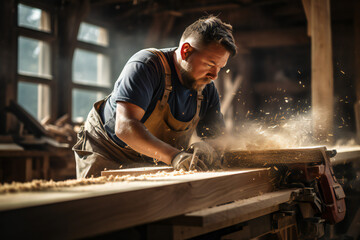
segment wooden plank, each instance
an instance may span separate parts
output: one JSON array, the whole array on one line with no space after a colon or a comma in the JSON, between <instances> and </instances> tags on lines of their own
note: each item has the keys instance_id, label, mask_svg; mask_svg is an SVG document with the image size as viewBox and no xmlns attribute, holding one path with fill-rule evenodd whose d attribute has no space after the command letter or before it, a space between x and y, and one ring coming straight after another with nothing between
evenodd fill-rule
<instances>
[{"instance_id":1,"label":"wooden plank","mask_svg":"<svg viewBox=\"0 0 360 240\"><path fill-rule=\"evenodd\" d=\"M162 239L170 239L177 240L188 239L212 232L221 229L226 228L239 231L239 235L233 236L229 235L221 236L221 238L214 238L217 239L229 239L244 240L253 239L259 237L268 233L274 233L274 229L272 224L273 220L271 214L264 214L258 218L252 219L244 223L240 223L234 226L231 226L220 224L213 225L205 227L189 226L167 225L151 224L148 230L148 234L149 240ZM162 234L165 233L166 235Z\"/></svg>"},{"instance_id":2,"label":"wooden plank","mask_svg":"<svg viewBox=\"0 0 360 240\"><path fill-rule=\"evenodd\" d=\"M358 147L353 147L355 148L351 148L339 150L337 154L332 162L333 165L340 164L342 164L353 161L360 161L360 148Z\"/></svg>"},{"instance_id":3,"label":"wooden plank","mask_svg":"<svg viewBox=\"0 0 360 240\"><path fill-rule=\"evenodd\" d=\"M44 156L43 157L42 169L43 179L47 180L49 178L50 162L49 156L46 155Z\"/></svg>"},{"instance_id":4,"label":"wooden plank","mask_svg":"<svg viewBox=\"0 0 360 240\"><path fill-rule=\"evenodd\" d=\"M118 182L92 186L72 188L46 192L13 194L0 196L0 230L4 238L9 237L15 238L25 236L29 238L80 238L126 228L137 225L156 221L232 201L256 196L273 190L273 186L267 169L254 169L254 170L223 172L209 172L155 179L151 181Z\"/></svg>"},{"instance_id":5,"label":"wooden plank","mask_svg":"<svg viewBox=\"0 0 360 240\"><path fill-rule=\"evenodd\" d=\"M328 143L332 141L333 137L333 98L333 68L332 47L331 32L330 9L330 0L318 0L316 1L311 1L311 58L312 70L311 74L312 104L313 132L314 136L318 141L320 143Z\"/></svg>"},{"instance_id":6,"label":"wooden plank","mask_svg":"<svg viewBox=\"0 0 360 240\"><path fill-rule=\"evenodd\" d=\"M137 168L119 169L115 170L111 170L101 171L101 176L120 176L129 175L136 176L146 174L154 174L160 172L169 172L174 171L174 168L172 167L162 166L164 167L151 167Z\"/></svg>"},{"instance_id":7,"label":"wooden plank","mask_svg":"<svg viewBox=\"0 0 360 240\"><path fill-rule=\"evenodd\" d=\"M40 123L40 122L31 115L22 107L17 103L15 101L11 101L9 106L6 109L17 117L17 119L23 123L27 129L37 137L44 136L48 135L48 133L45 129Z\"/></svg>"},{"instance_id":8,"label":"wooden plank","mask_svg":"<svg viewBox=\"0 0 360 240\"><path fill-rule=\"evenodd\" d=\"M25 181L31 181L32 179L32 165L33 159L30 157L29 157L25 159Z\"/></svg>"},{"instance_id":9,"label":"wooden plank","mask_svg":"<svg viewBox=\"0 0 360 240\"><path fill-rule=\"evenodd\" d=\"M229 226L256 218L279 210L279 205L293 200L293 194L300 191L300 189L291 189L287 190L284 190L268 193L258 196L215 207L189 213L182 216L176 217L168 221L175 225L185 225L204 227L217 224L225 225Z\"/></svg>"},{"instance_id":10,"label":"wooden plank","mask_svg":"<svg viewBox=\"0 0 360 240\"><path fill-rule=\"evenodd\" d=\"M315 147L313 148L308 148L286 149L262 150L237 150L229 151L224 154L224 161L223 166L232 168L235 167L263 166L270 164L276 164L307 163L316 163L323 162L326 151L326 147Z\"/></svg>"}]
</instances>

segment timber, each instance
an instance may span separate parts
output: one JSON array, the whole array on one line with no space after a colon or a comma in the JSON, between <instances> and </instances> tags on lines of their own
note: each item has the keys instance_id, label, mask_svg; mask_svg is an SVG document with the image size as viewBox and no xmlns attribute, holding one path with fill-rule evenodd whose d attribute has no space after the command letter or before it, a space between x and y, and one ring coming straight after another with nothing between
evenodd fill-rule
<instances>
[{"instance_id":1,"label":"timber","mask_svg":"<svg viewBox=\"0 0 360 240\"><path fill-rule=\"evenodd\" d=\"M266 166L270 164L280 164L303 163L320 163L324 161L324 157L326 153L326 147L315 147L313 148L282 149L264 150L237 150L227 151L224 155L224 167L228 167L232 168L237 167Z\"/></svg>"},{"instance_id":2,"label":"timber","mask_svg":"<svg viewBox=\"0 0 360 240\"><path fill-rule=\"evenodd\" d=\"M360 142L360 2L358 1L354 1L354 36L355 58L355 87L356 101L354 106L355 110L355 116L357 135L357 141Z\"/></svg>"},{"instance_id":3,"label":"timber","mask_svg":"<svg viewBox=\"0 0 360 240\"><path fill-rule=\"evenodd\" d=\"M311 69L312 67L311 76L312 98L313 132L314 136L318 141L319 143L323 143L331 141L333 133L333 116L334 112L333 107L333 73L332 50L331 30L330 11L330 0L319 0L317 1L311 1Z\"/></svg>"},{"instance_id":4,"label":"timber","mask_svg":"<svg viewBox=\"0 0 360 240\"><path fill-rule=\"evenodd\" d=\"M136 176L146 174L155 174L161 172L169 172L174 171L174 168L173 167L169 167L165 166L163 167L154 167L134 168L123 169L113 170L106 170L101 172L101 176L123 176L127 175Z\"/></svg>"},{"instance_id":5,"label":"timber","mask_svg":"<svg viewBox=\"0 0 360 240\"><path fill-rule=\"evenodd\" d=\"M4 238L8 237L17 238L26 236L28 238L81 238L156 221L236 200L244 199L256 196L262 193L272 192L274 188L268 169L254 169L251 170L199 173L182 176L178 176L155 179L147 181L119 182L114 182L101 185L84 186L45 192L33 192L4 195L0 196L0 230ZM66 229L62 226L66 223Z\"/></svg>"}]
</instances>

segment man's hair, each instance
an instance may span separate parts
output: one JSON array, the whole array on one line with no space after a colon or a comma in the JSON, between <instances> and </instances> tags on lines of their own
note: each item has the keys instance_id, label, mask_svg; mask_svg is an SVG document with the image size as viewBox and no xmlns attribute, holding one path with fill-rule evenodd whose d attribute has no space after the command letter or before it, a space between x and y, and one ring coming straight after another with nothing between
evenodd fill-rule
<instances>
[{"instance_id":1,"label":"man's hair","mask_svg":"<svg viewBox=\"0 0 360 240\"><path fill-rule=\"evenodd\" d=\"M197 41L204 46L206 46L211 43L218 43L222 45L226 50L230 52L231 56L235 55L237 51L234 38L232 34L232 26L223 22L216 16L212 15L205 17L198 20L186 28L181 37L181 41L184 41L190 37Z\"/></svg>"}]
</instances>

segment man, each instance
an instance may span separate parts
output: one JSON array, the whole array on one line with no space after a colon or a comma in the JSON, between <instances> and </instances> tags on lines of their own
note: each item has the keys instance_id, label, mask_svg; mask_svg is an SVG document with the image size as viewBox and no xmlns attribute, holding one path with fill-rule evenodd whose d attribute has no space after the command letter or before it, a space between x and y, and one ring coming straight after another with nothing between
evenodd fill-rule
<instances>
[{"instance_id":1,"label":"man","mask_svg":"<svg viewBox=\"0 0 360 240\"><path fill-rule=\"evenodd\" d=\"M209 16L195 22L186 29L181 38L178 48L162 49L146 49L139 52L130 58L116 82L111 95L104 100L96 102L78 136L79 140L74 147L77 166L77 177L99 176L101 171L105 168L110 169L150 166L158 162L172 166L177 170L182 169L186 170L193 169L205 170L217 164L220 159L215 157L216 153L210 145L204 142L195 143L188 149L189 139L196 128L198 136L204 140L219 137L224 131L224 121L220 109L219 97L213 81L217 79L220 69L225 66L229 57L237 54L231 26L222 22L218 17Z\"/></svg>"}]
</instances>

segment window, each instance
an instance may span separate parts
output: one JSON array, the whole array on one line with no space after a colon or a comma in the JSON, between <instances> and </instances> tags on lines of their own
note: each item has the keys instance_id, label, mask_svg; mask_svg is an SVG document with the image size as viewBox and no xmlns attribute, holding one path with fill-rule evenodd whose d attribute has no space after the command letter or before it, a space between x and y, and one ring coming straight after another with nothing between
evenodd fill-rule
<instances>
[{"instance_id":1,"label":"window","mask_svg":"<svg viewBox=\"0 0 360 240\"><path fill-rule=\"evenodd\" d=\"M74 82L78 83L94 85L108 87L110 86L109 69L109 62L108 57L103 54L96 53L79 49L76 49L74 53L73 66L73 72L72 77Z\"/></svg>"},{"instance_id":2,"label":"window","mask_svg":"<svg viewBox=\"0 0 360 240\"><path fill-rule=\"evenodd\" d=\"M80 27L78 36L78 40L103 46L108 46L108 37L107 30L104 28L100 27L90 24L83 22Z\"/></svg>"},{"instance_id":3,"label":"window","mask_svg":"<svg viewBox=\"0 0 360 240\"><path fill-rule=\"evenodd\" d=\"M41 31L50 32L50 17L48 13L40 9L27 6L22 4L18 4L18 26L29 28Z\"/></svg>"},{"instance_id":4,"label":"window","mask_svg":"<svg viewBox=\"0 0 360 240\"><path fill-rule=\"evenodd\" d=\"M111 83L110 78L110 63L108 55L108 33L106 29L95 25L83 22L81 23L78 35L78 44L75 50L72 65L72 79L74 87L72 91L72 120L75 122L83 122L86 118L94 103L103 98L110 92Z\"/></svg>"},{"instance_id":5,"label":"window","mask_svg":"<svg viewBox=\"0 0 360 240\"><path fill-rule=\"evenodd\" d=\"M43 41L38 40L20 36L18 39L18 73L26 75L30 75L42 77L46 78L51 79L50 58L50 49L49 44Z\"/></svg>"},{"instance_id":6,"label":"window","mask_svg":"<svg viewBox=\"0 0 360 240\"><path fill-rule=\"evenodd\" d=\"M18 82L18 94L17 99L24 109L28 111L32 116L40 120L47 117L50 110L50 105L48 100L50 96L50 91L49 86L43 84L39 84L24 82Z\"/></svg>"},{"instance_id":7,"label":"window","mask_svg":"<svg viewBox=\"0 0 360 240\"><path fill-rule=\"evenodd\" d=\"M97 101L105 97L105 93L98 91L94 91L77 89L73 89L72 93L73 103L72 111L73 121L76 122L83 122L86 117L91 109L92 105Z\"/></svg>"},{"instance_id":8,"label":"window","mask_svg":"<svg viewBox=\"0 0 360 240\"><path fill-rule=\"evenodd\" d=\"M48 37L51 33L51 18L49 13L41 9L21 4L18 4L18 28L19 26L18 45L17 78L18 79L17 98L18 103L33 116L39 120L50 116L50 99L51 95L50 90L53 76L51 67L52 59L51 53L52 51L51 43L52 39Z\"/></svg>"}]
</instances>

